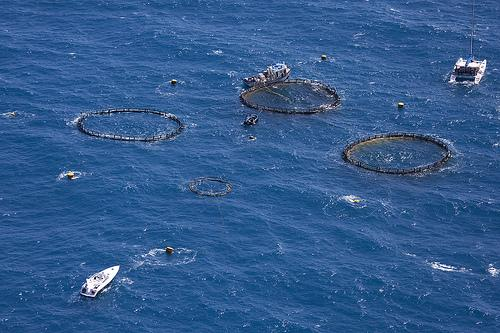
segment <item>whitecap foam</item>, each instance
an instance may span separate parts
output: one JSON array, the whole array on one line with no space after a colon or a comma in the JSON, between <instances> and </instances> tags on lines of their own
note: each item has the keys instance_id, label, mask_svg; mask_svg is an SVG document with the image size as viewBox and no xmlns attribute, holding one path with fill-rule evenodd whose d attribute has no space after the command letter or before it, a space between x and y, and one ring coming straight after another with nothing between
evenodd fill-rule
<instances>
[{"instance_id":1,"label":"whitecap foam","mask_svg":"<svg viewBox=\"0 0 500 333\"><path fill-rule=\"evenodd\" d=\"M280 243L276 243L277 248L276 250L276 254L281 255L285 254L284 253L284 250L282 244Z\"/></svg>"},{"instance_id":2,"label":"whitecap foam","mask_svg":"<svg viewBox=\"0 0 500 333\"><path fill-rule=\"evenodd\" d=\"M354 39L365 36L367 34L363 32L358 32L360 33L355 33L353 36Z\"/></svg>"},{"instance_id":3,"label":"whitecap foam","mask_svg":"<svg viewBox=\"0 0 500 333\"><path fill-rule=\"evenodd\" d=\"M338 200L346 202L355 207L361 208L366 207L366 204L364 204L364 200L361 198L355 195L349 194L351 195L346 195L338 197Z\"/></svg>"},{"instance_id":4,"label":"whitecap foam","mask_svg":"<svg viewBox=\"0 0 500 333\"><path fill-rule=\"evenodd\" d=\"M470 271L470 270L463 267L459 268L454 266L441 263L436 261L437 262L427 262L432 268L438 270L446 272L466 272Z\"/></svg>"},{"instance_id":5,"label":"whitecap foam","mask_svg":"<svg viewBox=\"0 0 500 333\"><path fill-rule=\"evenodd\" d=\"M487 270L489 274L493 277L498 277L500 273L500 269L499 268L495 268L492 264L489 264L489 266Z\"/></svg>"},{"instance_id":6,"label":"whitecap foam","mask_svg":"<svg viewBox=\"0 0 500 333\"><path fill-rule=\"evenodd\" d=\"M77 117L73 119L66 122L66 125L71 126L76 126L78 122L79 118L80 120L81 115L78 115Z\"/></svg>"},{"instance_id":7,"label":"whitecap foam","mask_svg":"<svg viewBox=\"0 0 500 333\"><path fill-rule=\"evenodd\" d=\"M129 278L125 277L119 280L120 284L127 285L131 285L135 282Z\"/></svg>"},{"instance_id":8,"label":"whitecap foam","mask_svg":"<svg viewBox=\"0 0 500 333\"><path fill-rule=\"evenodd\" d=\"M221 56L223 55L223 51L219 49L215 50L211 50L211 53L207 53L207 55L212 55Z\"/></svg>"},{"instance_id":9,"label":"whitecap foam","mask_svg":"<svg viewBox=\"0 0 500 333\"><path fill-rule=\"evenodd\" d=\"M126 191L137 192L139 187L138 186L138 185L128 181L125 184L124 188L123 186L124 191Z\"/></svg>"}]
</instances>

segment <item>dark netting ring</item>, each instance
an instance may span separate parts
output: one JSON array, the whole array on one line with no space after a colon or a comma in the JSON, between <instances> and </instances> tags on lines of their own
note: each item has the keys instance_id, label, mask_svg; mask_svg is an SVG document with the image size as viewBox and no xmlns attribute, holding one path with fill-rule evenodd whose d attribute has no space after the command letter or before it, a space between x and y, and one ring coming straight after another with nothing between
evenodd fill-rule
<instances>
[{"instance_id":1,"label":"dark netting ring","mask_svg":"<svg viewBox=\"0 0 500 333\"><path fill-rule=\"evenodd\" d=\"M447 162L452 157L452 152L448 144L442 140L433 136L407 133L389 133L387 134L380 134L361 139L351 143L345 147L342 154L344 160L354 165L364 169L381 173L392 174L410 174L421 173L437 169ZM432 163L426 164L411 168L383 168L370 165L353 157L352 152L361 145L374 142L383 139L408 139L424 141L434 144L443 150L442 158Z\"/></svg>"},{"instance_id":2,"label":"dark netting ring","mask_svg":"<svg viewBox=\"0 0 500 333\"><path fill-rule=\"evenodd\" d=\"M227 181L221 178L217 177L202 177L192 180L189 184L189 189L194 193L204 196L210 196L214 197L223 196L229 194L232 190L232 184ZM225 189L220 191L204 190L199 189L199 186L205 184L209 184L211 183L219 183L224 185Z\"/></svg>"},{"instance_id":3,"label":"dark netting ring","mask_svg":"<svg viewBox=\"0 0 500 333\"><path fill-rule=\"evenodd\" d=\"M120 108L116 109L108 109L95 112L83 113L77 120L77 128L83 133L92 136L107 139L126 141L136 141L149 142L172 139L180 134L183 130L184 126L180 119L173 114L151 109L127 108ZM177 124L175 129L167 133L162 133L157 135L147 136L130 136L98 132L90 129L85 126L85 120L91 117L114 114L115 113L145 113L157 115L171 120Z\"/></svg>"},{"instance_id":4,"label":"dark netting ring","mask_svg":"<svg viewBox=\"0 0 500 333\"><path fill-rule=\"evenodd\" d=\"M277 82L267 85L259 85L243 91L240 95L240 99L243 104L249 107L256 109L267 111L291 114L311 114L326 111L337 107L340 103L340 98L334 88L320 82L306 79L292 79L284 81ZM287 86L288 85L303 85L312 87L314 91L318 92L321 91L324 97L328 98L327 102L311 107L295 107L285 108L262 105L251 101L250 97L255 94L271 87Z\"/></svg>"}]
</instances>

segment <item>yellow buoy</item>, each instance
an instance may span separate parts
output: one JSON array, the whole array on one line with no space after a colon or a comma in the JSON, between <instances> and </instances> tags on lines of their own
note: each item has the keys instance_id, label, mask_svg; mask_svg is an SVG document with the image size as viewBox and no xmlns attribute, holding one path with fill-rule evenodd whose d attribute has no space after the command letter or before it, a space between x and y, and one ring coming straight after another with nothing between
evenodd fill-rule
<instances>
[{"instance_id":1,"label":"yellow buoy","mask_svg":"<svg viewBox=\"0 0 500 333\"><path fill-rule=\"evenodd\" d=\"M176 85L177 84L177 80L176 79L172 79L170 82L171 85Z\"/></svg>"},{"instance_id":2,"label":"yellow buoy","mask_svg":"<svg viewBox=\"0 0 500 333\"><path fill-rule=\"evenodd\" d=\"M166 253L170 255L174 253L174 248L169 246L165 248Z\"/></svg>"},{"instance_id":3,"label":"yellow buoy","mask_svg":"<svg viewBox=\"0 0 500 333\"><path fill-rule=\"evenodd\" d=\"M404 108L405 104L402 102L398 102L397 105L398 108L400 109Z\"/></svg>"},{"instance_id":4,"label":"yellow buoy","mask_svg":"<svg viewBox=\"0 0 500 333\"><path fill-rule=\"evenodd\" d=\"M76 176L75 175L73 171L69 171L66 173L66 177L71 180L72 179Z\"/></svg>"},{"instance_id":5,"label":"yellow buoy","mask_svg":"<svg viewBox=\"0 0 500 333\"><path fill-rule=\"evenodd\" d=\"M327 55L326 54L322 54L321 56L321 60L325 61L326 59L327 61Z\"/></svg>"}]
</instances>

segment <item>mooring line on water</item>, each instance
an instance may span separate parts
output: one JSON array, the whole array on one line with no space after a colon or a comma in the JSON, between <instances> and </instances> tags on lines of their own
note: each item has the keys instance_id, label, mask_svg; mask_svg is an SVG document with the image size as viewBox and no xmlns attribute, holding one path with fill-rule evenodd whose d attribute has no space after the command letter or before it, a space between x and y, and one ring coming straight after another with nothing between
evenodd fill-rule
<instances>
[{"instance_id":1,"label":"mooring line on water","mask_svg":"<svg viewBox=\"0 0 500 333\"><path fill-rule=\"evenodd\" d=\"M242 104L261 111L267 111L291 114L310 114L327 111L336 108L340 103L340 98L334 88L320 82L303 79L293 79L282 82L276 82L271 85L286 85L299 84L312 87L316 93L317 92L323 91L324 97L331 100L327 102L313 107L298 108L300 107L281 108L262 105L253 102L248 98L252 95L258 92L259 90L278 95L286 100L290 101L287 97L275 92L269 90L269 86L255 86L241 92L240 97Z\"/></svg>"},{"instance_id":2,"label":"mooring line on water","mask_svg":"<svg viewBox=\"0 0 500 333\"><path fill-rule=\"evenodd\" d=\"M283 98L284 99L288 102L292 101L287 97L283 95L273 91L268 87L263 87L270 93L276 95Z\"/></svg>"}]
</instances>

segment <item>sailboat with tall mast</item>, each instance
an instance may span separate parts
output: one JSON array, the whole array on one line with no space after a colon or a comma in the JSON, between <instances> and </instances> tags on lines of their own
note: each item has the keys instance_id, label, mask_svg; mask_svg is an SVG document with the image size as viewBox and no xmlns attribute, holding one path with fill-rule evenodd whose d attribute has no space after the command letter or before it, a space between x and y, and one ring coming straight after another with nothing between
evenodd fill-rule
<instances>
[{"instance_id":1,"label":"sailboat with tall mast","mask_svg":"<svg viewBox=\"0 0 500 333\"><path fill-rule=\"evenodd\" d=\"M473 51L474 51L475 23L475 0L472 0L472 27L470 45L470 54L468 58L459 58L456 63L453 71L450 77L450 83L468 83L479 84L485 72L486 68L487 61L485 60L480 61L475 59Z\"/></svg>"}]
</instances>

